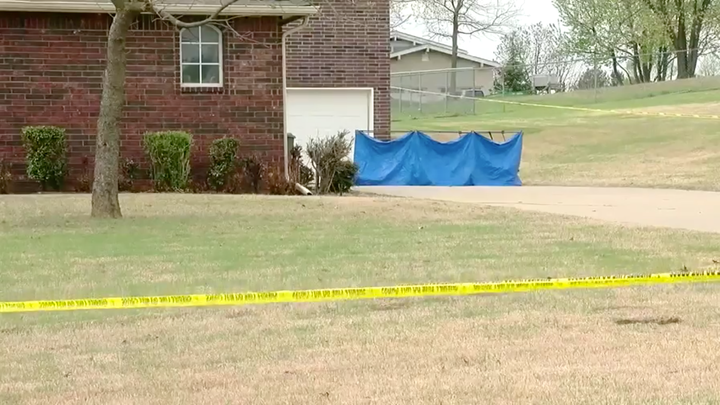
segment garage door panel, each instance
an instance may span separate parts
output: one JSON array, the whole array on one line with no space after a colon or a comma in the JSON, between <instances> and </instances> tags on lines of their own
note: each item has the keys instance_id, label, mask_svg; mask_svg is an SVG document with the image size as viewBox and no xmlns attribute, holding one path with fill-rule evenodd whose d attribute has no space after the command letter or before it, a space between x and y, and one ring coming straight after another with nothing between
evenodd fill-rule
<instances>
[{"instance_id":1,"label":"garage door panel","mask_svg":"<svg viewBox=\"0 0 720 405\"><path fill-rule=\"evenodd\" d=\"M288 89L288 98L286 106L288 110L288 131L295 136L295 143L302 146L305 151L308 142L311 138L332 136L342 131L347 131L352 138L356 130L372 130L372 92L368 89ZM350 156L352 160L352 151Z\"/></svg>"}]
</instances>

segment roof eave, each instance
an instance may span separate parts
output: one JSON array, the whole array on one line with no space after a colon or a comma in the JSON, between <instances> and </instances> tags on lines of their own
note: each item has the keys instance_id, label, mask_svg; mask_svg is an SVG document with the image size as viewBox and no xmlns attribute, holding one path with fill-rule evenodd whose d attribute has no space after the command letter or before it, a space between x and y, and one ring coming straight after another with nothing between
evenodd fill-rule
<instances>
[{"instance_id":1,"label":"roof eave","mask_svg":"<svg viewBox=\"0 0 720 405\"><path fill-rule=\"evenodd\" d=\"M104 4L100 2L84 3L77 3L57 1L27 0L0 0L0 11L25 12L85 13L113 13L115 9L111 2ZM220 15L227 16L277 16L282 17L315 15L318 11L318 7L314 6L284 5L280 6L276 5L234 5L226 8ZM201 5L195 4L190 6L185 5L165 6L164 10L170 13L180 15L206 15L213 14L217 9L218 5Z\"/></svg>"},{"instance_id":2,"label":"roof eave","mask_svg":"<svg viewBox=\"0 0 720 405\"><path fill-rule=\"evenodd\" d=\"M419 52L433 51L449 55L451 54L444 48L434 47L430 45L422 45L417 47L411 48L389 54L391 59ZM476 57L466 54L458 54L458 58L471 61L477 63L490 67L495 68L499 68L501 65L497 62Z\"/></svg>"},{"instance_id":3,"label":"roof eave","mask_svg":"<svg viewBox=\"0 0 720 405\"><path fill-rule=\"evenodd\" d=\"M451 51L452 47L434 40L429 40L421 37L413 36L413 35L398 31L391 31L390 39L399 39L419 45L428 45L445 48ZM458 49L458 52L462 54L468 54L467 50L463 49Z\"/></svg>"}]
</instances>

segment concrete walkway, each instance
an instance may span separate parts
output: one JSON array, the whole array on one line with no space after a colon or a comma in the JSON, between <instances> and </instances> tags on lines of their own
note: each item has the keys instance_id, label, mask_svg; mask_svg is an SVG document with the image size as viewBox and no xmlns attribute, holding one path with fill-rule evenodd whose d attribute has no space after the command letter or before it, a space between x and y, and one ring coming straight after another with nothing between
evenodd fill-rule
<instances>
[{"instance_id":1,"label":"concrete walkway","mask_svg":"<svg viewBox=\"0 0 720 405\"><path fill-rule=\"evenodd\" d=\"M356 187L359 192L393 196L406 197L510 207L525 210L585 217L630 225L667 227L699 231L720 233L720 192L655 189L580 187L559 187L523 186L521 187Z\"/></svg>"}]
</instances>

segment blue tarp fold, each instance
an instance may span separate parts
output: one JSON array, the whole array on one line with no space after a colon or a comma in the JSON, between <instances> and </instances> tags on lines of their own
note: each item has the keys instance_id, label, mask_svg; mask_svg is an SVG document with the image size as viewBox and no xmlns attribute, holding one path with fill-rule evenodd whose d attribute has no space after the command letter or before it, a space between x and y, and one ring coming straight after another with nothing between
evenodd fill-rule
<instances>
[{"instance_id":1,"label":"blue tarp fold","mask_svg":"<svg viewBox=\"0 0 720 405\"><path fill-rule=\"evenodd\" d=\"M503 143L497 143L475 132L470 132L451 142L443 143L434 140L422 132L414 131L392 141L380 141L368 136L364 131L356 131L354 154L354 162L360 167L354 184L368 186L376 185L391 186L521 186L521 181L518 175L522 149L522 132L517 133Z\"/></svg>"}]
</instances>

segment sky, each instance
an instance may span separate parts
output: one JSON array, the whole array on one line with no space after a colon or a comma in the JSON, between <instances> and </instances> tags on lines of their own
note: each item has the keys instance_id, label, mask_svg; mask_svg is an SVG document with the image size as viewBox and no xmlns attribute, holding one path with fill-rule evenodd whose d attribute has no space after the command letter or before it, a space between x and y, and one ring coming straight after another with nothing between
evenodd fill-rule
<instances>
[{"instance_id":1,"label":"sky","mask_svg":"<svg viewBox=\"0 0 720 405\"><path fill-rule=\"evenodd\" d=\"M558 23L559 16L556 9L552 4L552 0L515 0L522 4L521 11L521 15L519 16L518 25L529 25L540 22L547 24L552 23ZM488 59L495 59L494 54L496 48L498 44L498 38L489 38L482 36L468 38L465 36L460 38L460 48L466 50L472 55ZM426 36L426 32L421 24L417 24L409 22L400 26L397 30L421 37Z\"/></svg>"}]
</instances>

